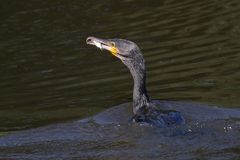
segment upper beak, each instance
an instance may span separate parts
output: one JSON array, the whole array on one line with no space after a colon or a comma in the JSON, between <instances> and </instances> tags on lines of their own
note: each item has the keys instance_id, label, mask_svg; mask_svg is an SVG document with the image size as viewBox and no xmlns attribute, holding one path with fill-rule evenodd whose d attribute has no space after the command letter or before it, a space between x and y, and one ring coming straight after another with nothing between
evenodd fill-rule
<instances>
[{"instance_id":1,"label":"upper beak","mask_svg":"<svg viewBox=\"0 0 240 160\"><path fill-rule=\"evenodd\" d=\"M99 48L102 49L104 49L110 51L113 55L117 57L118 55L118 49L114 46L112 44L111 40L106 39L102 39L94 37L89 37L86 39L86 43L90 45L94 45Z\"/></svg>"}]
</instances>

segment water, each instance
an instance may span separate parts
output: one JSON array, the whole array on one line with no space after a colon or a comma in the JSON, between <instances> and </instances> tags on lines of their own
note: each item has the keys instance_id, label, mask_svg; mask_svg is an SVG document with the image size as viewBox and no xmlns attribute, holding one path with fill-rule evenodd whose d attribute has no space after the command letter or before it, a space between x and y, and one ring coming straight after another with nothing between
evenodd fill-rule
<instances>
[{"instance_id":1,"label":"water","mask_svg":"<svg viewBox=\"0 0 240 160\"><path fill-rule=\"evenodd\" d=\"M101 53L98 49L85 44L86 37L91 36L106 38L125 38L136 42L143 51L147 67L147 83L150 96L155 99L163 99L183 101L192 101L239 109L240 103L239 97L240 93L239 83L240 77L240 2L236 0L205 0L199 1L195 0L175 1L177 0L159 1L128 0L122 1L73 1L67 0L55 1L19 1L15 0L9 1L2 0L0 8L0 89L0 131L6 132L33 128L45 125L81 119L98 113L106 109L119 104L131 101L132 91L132 79L126 67L118 60L105 52ZM231 152L238 153L237 148ZM85 144L90 146L90 142ZM200 151L204 153L205 149Z\"/></svg>"},{"instance_id":2,"label":"water","mask_svg":"<svg viewBox=\"0 0 240 160\"><path fill-rule=\"evenodd\" d=\"M178 109L183 115L186 121L186 125L174 126L166 128L157 128L145 125L130 123L128 118L132 116L131 109L131 103L127 103L111 108L92 117L74 122L54 124L35 129L18 132L0 137L0 157L4 159L144 159L208 159L237 159L240 155L239 153L240 145L239 141L240 137L240 110L217 108L213 106L205 106L197 104L182 102L160 101L153 101L157 105L161 105L162 108L173 109Z\"/></svg>"}]
</instances>

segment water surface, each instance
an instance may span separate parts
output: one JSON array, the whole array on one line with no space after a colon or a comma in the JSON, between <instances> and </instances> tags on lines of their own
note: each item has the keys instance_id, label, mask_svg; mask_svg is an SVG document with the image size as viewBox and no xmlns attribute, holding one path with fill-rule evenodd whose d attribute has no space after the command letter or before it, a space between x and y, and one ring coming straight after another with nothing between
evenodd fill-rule
<instances>
[{"instance_id":1,"label":"water surface","mask_svg":"<svg viewBox=\"0 0 240 160\"><path fill-rule=\"evenodd\" d=\"M154 101L155 105L161 106L161 109L176 109L180 111L185 119L186 123L181 125L162 128L158 128L144 124L129 123L129 117L133 116L131 112L131 103L125 103L111 108L92 117L72 122L66 123L53 124L35 129L20 131L0 137L0 158L5 159L97 159L136 159L140 160L151 159L170 159L168 160L177 159L228 159L230 160L239 158L240 138L240 110L219 108L212 106L200 105L195 103L170 101Z\"/></svg>"},{"instance_id":2,"label":"water surface","mask_svg":"<svg viewBox=\"0 0 240 160\"><path fill-rule=\"evenodd\" d=\"M147 67L147 82L150 95L153 99L162 99L183 101L192 101L234 108L240 108L240 20L240 2L236 0L229 1L225 0L186 0L182 1L172 0L150 1L138 0L112 1L108 0L102 1L74 1L68 0L52 1L48 0L42 1L20 1L14 0L10 1L2 0L0 8L0 120L0 131L13 131L26 129L84 118L93 115L118 104L131 101L132 93L132 79L126 67L116 58L91 46L85 44L86 37L91 36L106 38L122 38L131 40L137 43L143 51Z\"/></svg>"},{"instance_id":3,"label":"water surface","mask_svg":"<svg viewBox=\"0 0 240 160\"><path fill-rule=\"evenodd\" d=\"M132 79L126 67L122 65L120 61L106 53L102 54L99 50L85 44L86 37L92 35L105 38L123 38L131 40L137 43L143 51L147 65L147 80L150 96L155 99L186 100L231 107L239 107L240 53L240 8L238 0L206 0L200 1L192 0L178 1L174 0L168 1L141 1L128 0L116 2L108 0L102 1L69 1L65 0L57 1L13 1L2 1L0 19L0 74L0 101L0 131L20 130L58 122L79 119L92 115L118 104L131 101L132 91Z\"/></svg>"},{"instance_id":4,"label":"water surface","mask_svg":"<svg viewBox=\"0 0 240 160\"><path fill-rule=\"evenodd\" d=\"M137 43L143 51L147 67L147 83L150 96L154 99L185 101L191 101L239 109L240 105L240 4L239 0L189 0L179 1L175 0L147 1L142 0L104 1L84 1L62 0L56 1L14 0L8 1L2 0L0 8L0 127L1 136L11 131L24 130L46 125L46 127L21 132L1 138L1 158L26 158L31 155L36 159L51 159L57 156L65 159L70 157L78 159L97 159L101 158L110 159L160 159L190 159L194 158L203 159L230 159L239 157L239 120L233 119L210 121L203 127L194 123L195 131L187 135L172 137L167 130L117 124L101 125L90 122L83 125L76 121L64 124L69 121L82 119L98 113L119 104L131 101L132 93L132 79L126 67L117 59L106 52L102 52L94 47L85 45L85 37L92 36L107 38L122 38L131 40Z\"/></svg>"}]
</instances>

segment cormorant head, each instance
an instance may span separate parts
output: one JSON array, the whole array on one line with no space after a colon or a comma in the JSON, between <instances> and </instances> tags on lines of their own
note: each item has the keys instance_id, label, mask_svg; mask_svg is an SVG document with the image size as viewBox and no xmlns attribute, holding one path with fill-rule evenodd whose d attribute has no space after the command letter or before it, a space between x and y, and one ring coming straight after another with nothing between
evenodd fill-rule
<instances>
[{"instance_id":1,"label":"cormorant head","mask_svg":"<svg viewBox=\"0 0 240 160\"><path fill-rule=\"evenodd\" d=\"M94 37L89 37L86 39L86 43L91 45L95 45L97 47L101 49L110 51L114 56L120 59L123 63L129 67L130 66L132 66L132 64L138 62L136 63L140 65L143 64L144 66L144 60L140 50L138 46L133 42L128 40L122 39L102 39Z\"/></svg>"},{"instance_id":2,"label":"cormorant head","mask_svg":"<svg viewBox=\"0 0 240 160\"><path fill-rule=\"evenodd\" d=\"M145 69L144 59L138 46L133 42L128 40L120 39L103 39L92 37L88 37L86 41L87 44L94 45L99 48L102 49L110 51L113 55L119 58L129 69L131 73L134 80L133 101L133 112L136 114L139 109L140 108L147 105L149 101L149 97L148 97L146 88L145 83L146 76Z\"/></svg>"}]
</instances>

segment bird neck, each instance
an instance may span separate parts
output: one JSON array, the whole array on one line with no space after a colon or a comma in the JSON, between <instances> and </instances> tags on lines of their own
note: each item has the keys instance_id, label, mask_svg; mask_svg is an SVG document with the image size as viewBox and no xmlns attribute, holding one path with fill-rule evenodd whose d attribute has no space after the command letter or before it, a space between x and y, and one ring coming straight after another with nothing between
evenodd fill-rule
<instances>
[{"instance_id":1,"label":"bird neck","mask_svg":"<svg viewBox=\"0 0 240 160\"><path fill-rule=\"evenodd\" d=\"M141 61L141 62L137 64L133 63L129 68L132 75L134 81L133 98L133 111L135 115L139 109L143 107L148 107L149 99L146 87L146 77L145 66L144 61Z\"/></svg>"}]
</instances>

